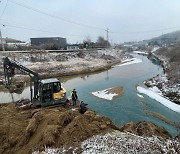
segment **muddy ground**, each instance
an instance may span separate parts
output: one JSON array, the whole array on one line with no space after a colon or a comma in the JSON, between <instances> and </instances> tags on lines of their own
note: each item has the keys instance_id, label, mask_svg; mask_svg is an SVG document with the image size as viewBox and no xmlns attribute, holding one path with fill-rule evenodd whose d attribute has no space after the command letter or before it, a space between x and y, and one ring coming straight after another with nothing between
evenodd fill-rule
<instances>
[{"instance_id":1,"label":"muddy ground","mask_svg":"<svg viewBox=\"0 0 180 154\"><path fill-rule=\"evenodd\" d=\"M51 147L72 146L79 143L79 142L88 138L96 134L102 133L109 130L114 129L118 129L118 127L113 124L112 121L107 118L98 115L94 112L89 110L83 115L79 113L78 109L74 110L70 107L64 108L65 107L47 108L20 110L16 109L15 104L4 104L6 105L1 105L0 110L0 153L28 153L33 151L31 150L40 150L46 147Z\"/></svg>"},{"instance_id":2,"label":"muddy ground","mask_svg":"<svg viewBox=\"0 0 180 154\"><path fill-rule=\"evenodd\" d=\"M120 127L116 126L111 120L105 117L98 115L93 111L89 110L84 114L80 114L77 106L76 110L72 110L72 106L62 107L63 106L55 107L48 107L44 108L21 110L23 109L16 108L15 104L11 103L12 104L1 104L0 107L0 153L18 153L16 154L30 153L33 151L39 151L43 150L47 147L55 148L56 147L71 147L78 146L81 142L93 136L98 134L102 134L116 130L127 131L140 135L145 136L149 136L156 135L161 136L165 138L170 138L169 134L164 128L160 128L151 123L141 122L137 124L131 123L124 125L126 126Z\"/></svg>"}]
</instances>

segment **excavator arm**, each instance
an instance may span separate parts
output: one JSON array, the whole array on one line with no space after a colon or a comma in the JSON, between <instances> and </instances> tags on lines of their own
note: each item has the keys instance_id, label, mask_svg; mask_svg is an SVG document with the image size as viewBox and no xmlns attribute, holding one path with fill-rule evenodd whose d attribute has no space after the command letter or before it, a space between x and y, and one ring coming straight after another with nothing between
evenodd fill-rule
<instances>
[{"instance_id":1,"label":"excavator arm","mask_svg":"<svg viewBox=\"0 0 180 154\"><path fill-rule=\"evenodd\" d=\"M39 82L40 78L38 74L38 73L35 72L30 69L27 68L21 65L17 62L12 60L7 57L4 60L4 73L6 85L7 89L8 88L10 87L12 83L12 79L15 74L15 69L16 69L20 71L24 74L29 76L31 79L30 85L31 95L31 102L33 98L37 99L38 97ZM32 87L32 82L34 82L34 98L32 95L33 92Z\"/></svg>"}]
</instances>

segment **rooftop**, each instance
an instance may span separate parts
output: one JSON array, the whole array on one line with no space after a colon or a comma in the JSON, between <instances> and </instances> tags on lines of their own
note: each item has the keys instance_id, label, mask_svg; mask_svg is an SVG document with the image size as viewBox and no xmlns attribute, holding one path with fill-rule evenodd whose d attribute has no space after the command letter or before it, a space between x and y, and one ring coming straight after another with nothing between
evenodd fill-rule
<instances>
[{"instance_id":1,"label":"rooftop","mask_svg":"<svg viewBox=\"0 0 180 154\"><path fill-rule=\"evenodd\" d=\"M10 38L6 38L8 37L2 39L7 43L25 43L22 41Z\"/></svg>"},{"instance_id":2,"label":"rooftop","mask_svg":"<svg viewBox=\"0 0 180 154\"><path fill-rule=\"evenodd\" d=\"M51 79L47 79L41 80L41 83L45 84L50 83L57 82L61 82L56 78L49 78Z\"/></svg>"}]
</instances>

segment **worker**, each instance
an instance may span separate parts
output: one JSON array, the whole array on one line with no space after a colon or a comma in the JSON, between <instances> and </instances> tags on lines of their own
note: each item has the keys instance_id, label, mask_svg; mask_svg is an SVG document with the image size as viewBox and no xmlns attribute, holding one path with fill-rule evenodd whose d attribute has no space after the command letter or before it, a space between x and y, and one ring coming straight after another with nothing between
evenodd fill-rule
<instances>
[{"instance_id":1,"label":"worker","mask_svg":"<svg viewBox=\"0 0 180 154\"><path fill-rule=\"evenodd\" d=\"M71 94L72 102L73 107L77 106L76 105L76 102L78 99L77 93L75 89L74 88Z\"/></svg>"},{"instance_id":2,"label":"worker","mask_svg":"<svg viewBox=\"0 0 180 154\"><path fill-rule=\"evenodd\" d=\"M78 111L82 114L84 114L87 110L88 109L87 106L89 104L85 104L82 100L80 106L80 111Z\"/></svg>"}]
</instances>

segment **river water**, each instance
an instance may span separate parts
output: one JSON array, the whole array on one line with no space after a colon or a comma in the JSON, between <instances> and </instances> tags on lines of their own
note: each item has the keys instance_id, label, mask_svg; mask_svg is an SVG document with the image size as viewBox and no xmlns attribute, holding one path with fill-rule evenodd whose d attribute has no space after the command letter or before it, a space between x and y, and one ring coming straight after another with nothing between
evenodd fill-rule
<instances>
[{"instance_id":1,"label":"river water","mask_svg":"<svg viewBox=\"0 0 180 154\"><path fill-rule=\"evenodd\" d=\"M108 117L118 125L122 125L130 121L137 122L141 121L145 121L154 123L159 126L164 127L173 137L179 133L180 133L177 128L164 122L156 117L150 116L144 113L143 110L147 110L151 112L155 112L162 115L167 119L180 125L180 113L177 113L169 109L160 103L155 100L148 97L148 96L141 94L144 96L143 100L146 104L142 103L142 98L137 96L136 85L143 85L142 82L147 79L163 73L163 69L158 63L157 61L150 61L146 56L134 54L132 55L138 59L142 59L142 63L133 64L129 65L121 66L116 66L107 71L91 74L87 74L83 75L60 78L61 83L67 90L67 95L69 96L72 89L75 88L78 93L79 99L85 101L83 102L88 103L88 107L93 110L100 114ZM124 95L112 101L107 101L93 96L92 93L93 92L106 89L113 87L117 87L118 86L123 86L124 90ZM11 95L4 92L0 92L0 102L8 102L12 101ZM29 87L27 87L21 95L14 94L13 96L16 101L19 97L24 98L29 98Z\"/></svg>"}]
</instances>

